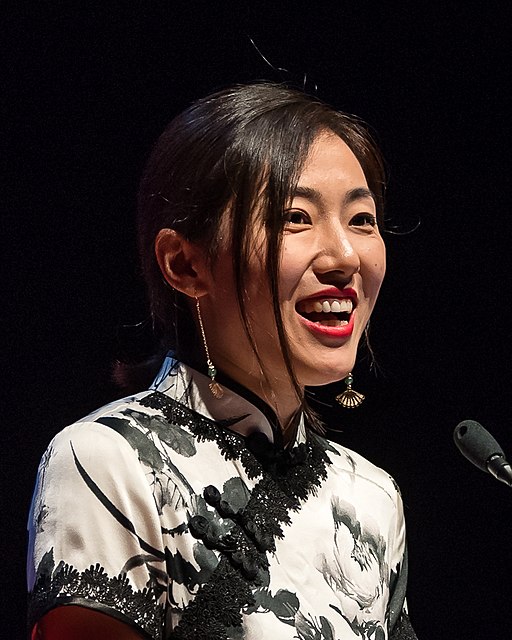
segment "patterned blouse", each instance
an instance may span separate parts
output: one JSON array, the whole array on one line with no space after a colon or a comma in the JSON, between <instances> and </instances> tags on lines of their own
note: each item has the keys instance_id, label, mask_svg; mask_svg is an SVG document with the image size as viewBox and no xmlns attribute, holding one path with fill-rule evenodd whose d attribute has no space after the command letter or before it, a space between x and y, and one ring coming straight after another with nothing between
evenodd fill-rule
<instances>
[{"instance_id":1,"label":"patterned blouse","mask_svg":"<svg viewBox=\"0 0 512 640\"><path fill-rule=\"evenodd\" d=\"M221 400L211 396L208 377L168 357L149 391L114 402L61 431L51 442L41 461L29 521L29 626L57 605L74 604L99 610L131 625L145 638L205 640L228 639L375 640L415 638L404 607L406 563L403 510L399 491L390 476L358 455L315 434L300 420L294 441L284 448L274 413L259 398L230 382Z\"/></svg>"}]
</instances>

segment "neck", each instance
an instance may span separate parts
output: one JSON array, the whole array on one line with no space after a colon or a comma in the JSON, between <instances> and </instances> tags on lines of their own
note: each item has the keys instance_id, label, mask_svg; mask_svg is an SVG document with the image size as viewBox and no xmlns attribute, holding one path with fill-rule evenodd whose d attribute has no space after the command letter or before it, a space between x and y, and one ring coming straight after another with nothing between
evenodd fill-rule
<instances>
[{"instance_id":1,"label":"neck","mask_svg":"<svg viewBox=\"0 0 512 640\"><path fill-rule=\"evenodd\" d=\"M241 367L237 364L225 361L219 363L219 369L228 376L263 400L275 413L282 431L285 442L289 441L294 435L301 406L300 400L291 381L286 374L281 378L274 376L267 376L259 369L256 375L253 371Z\"/></svg>"}]
</instances>

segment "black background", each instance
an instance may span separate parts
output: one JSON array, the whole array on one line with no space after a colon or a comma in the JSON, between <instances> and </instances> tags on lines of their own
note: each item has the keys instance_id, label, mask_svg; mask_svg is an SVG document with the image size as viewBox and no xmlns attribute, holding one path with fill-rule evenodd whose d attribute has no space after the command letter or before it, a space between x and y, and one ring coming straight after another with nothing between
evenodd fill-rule
<instances>
[{"instance_id":1,"label":"black background","mask_svg":"<svg viewBox=\"0 0 512 640\"><path fill-rule=\"evenodd\" d=\"M400 483L406 507L410 552L409 609L420 639L510 637L512 631L510 526L511 490L482 474L462 458L452 443L452 428L465 417L482 421L512 457L510 417L511 178L510 17L506 2L317 2L189 2L42 3L2 5L2 102L6 109L1 119L3 194L1 245L7 264L1 271L3 285L1 368L5 393L2 426L2 562L3 592L2 637L23 638L25 607L24 583L25 523L38 461L50 438L62 427L119 394L108 378L120 326L146 318L145 299L136 264L134 214L137 183L149 147L171 117L196 98L231 83L262 79L295 81L340 109L359 115L373 126L387 159L390 175L388 219L403 232L422 222L414 233L387 236L389 270L372 323L372 341L381 371L375 377L363 357L357 366L355 386L369 397L356 414L326 406L325 419L342 431L331 435L387 469ZM272 64L289 72L273 72L250 43L250 36ZM337 389L325 388L320 397L329 403Z\"/></svg>"}]
</instances>

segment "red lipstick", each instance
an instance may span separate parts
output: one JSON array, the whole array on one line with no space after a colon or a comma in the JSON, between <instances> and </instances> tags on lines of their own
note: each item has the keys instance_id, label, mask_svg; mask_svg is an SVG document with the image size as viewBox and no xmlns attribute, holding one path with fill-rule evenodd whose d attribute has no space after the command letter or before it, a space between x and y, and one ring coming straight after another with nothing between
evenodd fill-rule
<instances>
[{"instance_id":1,"label":"red lipstick","mask_svg":"<svg viewBox=\"0 0 512 640\"><path fill-rule=\"evenodd\" d=\"M336 298L340 299L347 298L351 298L355 302L357 302L357 294L355 290L349 287L342 289L335 287L329 287L303 299L299 302L306 300L321 298Z\"/></svg>"},{"instance_id":2,"label":"red lipstick","mask_svg":"<svg viewBox=\"0 0 512 640\"><path fill-rule=\"evenodd\" d=\"M313 333L334 338L339 338L348 337L353 333L356 309L351 314L347 325L337 327L324 325L314 322L312 322L299 314L300 321Z\"/></svg>"},{"instance_id":3,"label":"red lipstick","mask_svg":"<svg viewBox=\"0 0 512 640\"><path fill-rule=\"evenodd\" d=\"M352 333L354 328L356 308L355 307L349 317L347 324L340 326L330 326L322 324L318 322L313 322L299 313L299 318L302 324L310 331L318 336L333 338L344 338L349 337ZM351 288L340 289L336 287L330 287L317 292L312 295L302 299L298 304L303 304L306 300L325 299L345 299L350 298L354 304L354 308L357 303L357 294L355 290Z\"/></svg>"}]
</instances>

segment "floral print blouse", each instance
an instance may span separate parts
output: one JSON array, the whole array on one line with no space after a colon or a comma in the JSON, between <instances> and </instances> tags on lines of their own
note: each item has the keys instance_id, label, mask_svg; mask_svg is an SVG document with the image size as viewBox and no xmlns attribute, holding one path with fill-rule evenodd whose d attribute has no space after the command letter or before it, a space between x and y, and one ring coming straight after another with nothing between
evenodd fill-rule
<instances>
[{"instance_id":1,"label":"floral print blouse","mask_svg":"<svg viewBox=\"0 0 512 640\"><path fill-rule=\"evenodd\" d=\"M401 497L391 477L357 454L314 434L301 419L293 442L284 448L274 413L261 400L232 382L225 385L222 399L211 396L207 377L168 356L150 390L112 403L61 431L51 442L40 463L29 523L29 624L31 628L48 610L63 604L75 604L101 611L134 626L143 637L157 640L178 639L383 640L387 638L416 638L405 613L405 536Z\"/></svg>"}]
</instances>

